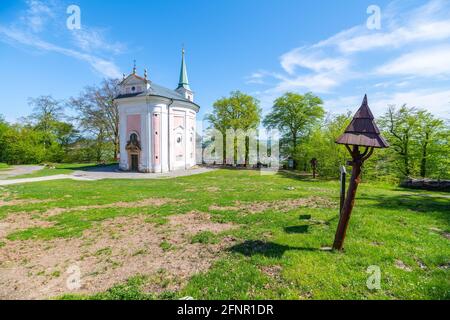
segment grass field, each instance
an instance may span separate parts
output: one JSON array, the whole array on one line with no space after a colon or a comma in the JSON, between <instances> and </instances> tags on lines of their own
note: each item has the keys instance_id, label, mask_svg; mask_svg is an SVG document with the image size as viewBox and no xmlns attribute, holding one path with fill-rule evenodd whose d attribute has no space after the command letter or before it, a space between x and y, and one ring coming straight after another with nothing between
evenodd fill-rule
<instances>
[{"instance_id":1,"label":"grass field","mask_svg":"<svg viewBox=\"0 0 450 320\"><path fill-rule=\"evenodd\" d=\"M0 170L6 170L10 168L10 166L8 164L4 163L0 163Z\"/></svg>"},{"instance_id":2,"label":"grass field","mask_svg":"<svg viewBox=\"0 0 450 320\"><path fill-rule=\"evenodd\" d=\"M149 180L104 180L92 182L62 180L1 187L0 214L0 298L125 299L173 299L188 296L198 299L450 299L450 198L448 193L409 190L381 184L361 183L343 254L322 249L331 246L338 219L339 185L337 181L315 181L286 174L262 176L256 171L219 170L209 173L173 179ZM368 266L378 266L381 272L381 290L369 290L366 285ZM73 270L79 270L82 286L70 291L67 286L67 278L74 275Z\"/></svg>"}]
</instances>

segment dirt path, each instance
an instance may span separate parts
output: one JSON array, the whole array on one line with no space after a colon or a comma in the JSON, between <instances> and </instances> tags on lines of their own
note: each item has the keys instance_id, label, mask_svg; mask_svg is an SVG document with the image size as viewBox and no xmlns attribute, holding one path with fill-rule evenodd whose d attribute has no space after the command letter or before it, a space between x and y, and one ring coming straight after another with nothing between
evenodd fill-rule
<instances>
[{"instance_id":1,"label":"dirt path","mask_svg":"<svg viewBox=\"0 0 450 320\"><path fill-rule=\"evenodd\" d=\"M216 169L204 168L196 168L196 169L173 171L166 173L137 173L108 170L100 170L96 171L92 170L80 171L76 171L71 174L64 174L40 177L5 180L0 180L0 186L45 181L67 179L86 181L92 181L104 179L159 179L186 176L214 171ZM18 175L23 173L19 173Z\"/></svg>"},{"instance_id":2,"label":"dirt path","mask_svg":"<svg viewBox=\"0 0 450 320\"><path fill-rule=\"evenodd\" d=\"M2 179L6 179L12 177L21 175L25 174L29 174L42 169L44 168L44 166L32 165L34 166L26 165L16 165L18 166L13 166L12 169L4 170L0 171L0 180Z\"/></svg>"}]
</instances>

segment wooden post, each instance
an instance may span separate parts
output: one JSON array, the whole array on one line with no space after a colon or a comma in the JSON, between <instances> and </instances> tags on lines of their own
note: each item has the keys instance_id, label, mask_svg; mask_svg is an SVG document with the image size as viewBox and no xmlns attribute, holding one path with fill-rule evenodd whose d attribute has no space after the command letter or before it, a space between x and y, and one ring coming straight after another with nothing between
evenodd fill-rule
<instances>
[{"instance_id":1,"label":"wooden post","mask_svg":"<svg viewBox=\"0 0 450 320\"><path fill-rule=\"evenodd\" d=\"M346 169L344 165L343 164L340 168L340 173L341 173L340 177L341 183L340 202L340 215L342 215L342 211L345 199L346 183Z\"/></svg>"},{"instance_id":2,"label":"wooden post","mask_svg":"<svg viewBox=\"0 0 450 320\"><path fill-rule=\"evenodd\" d=\"M366 150L361 154L358 146L353 146L353 149L346 145L347 148L351 154L353 159L351 163L352 167L352 173L349 186L340 217L339 222L335 236L333 247L334 250L342 250L352 210L354 206L356 193L359 182L360 184L361 168L364 162L373 152L373 148L370 149L366 147Z\"/></svg>"}]
</instances>

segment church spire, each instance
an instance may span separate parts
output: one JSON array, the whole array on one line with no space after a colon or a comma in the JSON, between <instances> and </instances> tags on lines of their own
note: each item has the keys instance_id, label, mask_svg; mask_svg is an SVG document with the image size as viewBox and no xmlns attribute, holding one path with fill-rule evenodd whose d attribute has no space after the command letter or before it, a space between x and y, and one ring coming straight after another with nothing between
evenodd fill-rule
<instances>
[{"instance_id":1,"label":"church spire","mask_svg":"<svg viewBox=\"0 0 450 320\"><path fill-rule=\"evenodd\" d=\"M186 89L187 90L191 90L189 84L186 67L185 60L185 51L183 46L182 51L182 57L180 75L178 87L177 89L182 88Z\"/></svg>"}]
</instances>

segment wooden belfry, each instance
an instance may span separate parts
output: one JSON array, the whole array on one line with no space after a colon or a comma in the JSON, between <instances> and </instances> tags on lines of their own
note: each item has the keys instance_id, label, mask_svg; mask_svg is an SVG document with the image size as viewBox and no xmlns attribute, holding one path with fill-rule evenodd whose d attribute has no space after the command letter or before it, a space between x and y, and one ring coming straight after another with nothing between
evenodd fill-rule
<instances>
[{"instance_id":1,"label":"wooden belfry","mask_svg":"<svg viewBox=\"0 0 450 320\"><path fill-rule=\"evenodd\" d=\"M367 96L366 94L361 106L354 116L351 122L344 132L336 141L337 144L344 144L352 157L348 164L352 166L352 172L346 197L343 206L333 245L333 249L338 250L342 250L346 233L352 210L354 205L357 188L360 182L361 168L363 164L372 154L375 148L386 148L390 146L385 139L380 135L380 132L374 121L374 117L368 106ZM360 147L364 147L364 150L360 150Z\"/></svg>"}]
</instances>

